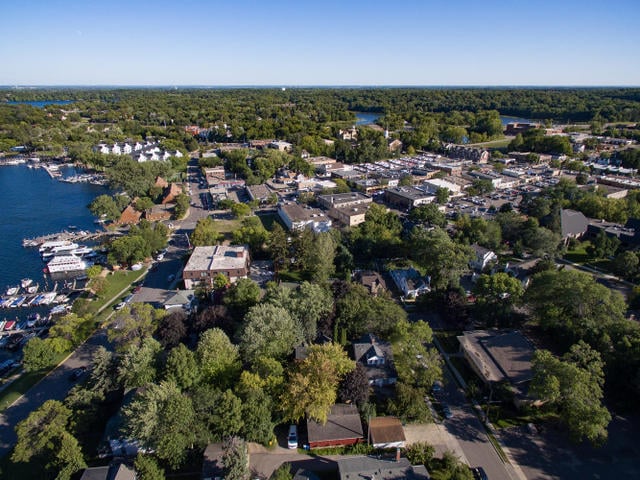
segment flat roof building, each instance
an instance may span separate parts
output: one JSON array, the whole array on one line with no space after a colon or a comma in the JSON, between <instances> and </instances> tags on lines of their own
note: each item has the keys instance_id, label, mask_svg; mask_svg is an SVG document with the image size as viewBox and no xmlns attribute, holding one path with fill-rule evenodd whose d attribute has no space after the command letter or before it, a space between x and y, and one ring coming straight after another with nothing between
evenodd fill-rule
<instances>
[{"instance_id":1,"label":"flat roof building","mask_svg":"<svg viewBox=\"0 0 640 480\"><path fill-rule=\"evenodd\" d=\"M348 192L346 193L319 195L317 198L319 204L328 209L346 207L350 207L358 205L371 203L373 199L369 196L363 194L359 192Z\"/></svg>"},{"instance_id":2,"label":"flat roof building","mask_svg":"<svg viewBox=\"0 0 640 480\"><path fill-rule=\"evenodd\" d=\"M304 207L296 203L280 205L278 209L278 214L289 231L300 230L306 228L310 228L317 232L324 232L330 229L332 222L323 211L315 208L308 207Z\"/></svg>"},{"instance_id":3,"label":"flat roof building","mask_svg":"<svg viewBox=\"0 0 640 480\"><path fill-rule=\"evenodd\" d=\"M218 245L216 246L205 246L195 247L183 271L183 277L186 289L192 289L197 285L206 284L204 285L213 286L213 281L218 274L222 274L228 277L229 281L233 283L240 278L246 278L249 273L250 260L248 247L245 245Z\"/></svg>"},{"instance_id":4,"label":"flat roof building","mask_svg":"<svg viewBox=\"0 0 640 480\"><path fill-rule=\"evenodd\" d=\"M401 187L396 187L390 188L385 191L385 200L392 205L405 209L409 209L421 205L431 203L435 200L435 196L425 191L425 190L414 187L403 186Z\"/></svg>"}]
</instances>

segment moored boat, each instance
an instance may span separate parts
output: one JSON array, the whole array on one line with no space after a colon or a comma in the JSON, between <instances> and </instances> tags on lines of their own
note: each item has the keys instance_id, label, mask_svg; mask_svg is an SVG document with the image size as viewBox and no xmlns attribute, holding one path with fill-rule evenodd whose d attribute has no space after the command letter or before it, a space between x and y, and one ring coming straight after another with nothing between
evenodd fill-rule
<instances>
[{"instance_id":1,"label":"moored boat","mask_svg":"<svg viewBox=\"0 0 640 480\"><path fill-rule=\"evenodd\" d=\"M17 294L19 287L15 286L17 287L8 287L6 291L6 295L11 296Z\"/></svg>"},{"instance_id":2,"label":"moored boat","mask_svg":"<svg viewBox=\"0 0 640 480\"><path fill-rule=\"evenodd\" d=\"M46 271L51 274L53 273L66 272L81 271L87 268L88 264L80 258L73 255L63 255L55 257L47 263Z\"/></svg>"},{"instance_id":3,"label":"moored boat","mask_svg":"<svg viewBox=\"0 0 640 480\"><path fill-rule=\"evenodd\" d=\"M27 297L25 296L19 296L10 304L10 308L16 308L21 306L25 301Z\"/></svg>"},{"instance_id":4,"label":"moored boat","mask_svg":"<svg viewBox=\"0 0 640 480\"><path fill-rule=\"evenodd\" d=\"M23 278L21 281L21 286L23 289L27 289L33 282L33 280L29 278Z\"/></svg>"}]
</instances>

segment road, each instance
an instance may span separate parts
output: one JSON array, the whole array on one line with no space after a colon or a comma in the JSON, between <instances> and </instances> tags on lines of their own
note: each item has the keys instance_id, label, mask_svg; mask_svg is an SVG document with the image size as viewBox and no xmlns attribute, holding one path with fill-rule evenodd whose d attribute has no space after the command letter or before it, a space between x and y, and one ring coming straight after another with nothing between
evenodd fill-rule
<instances>
[{"instance_id":1,"label":"road","mask_svg":"<svg viewBox=\"0 0 640 480\"><path fill-rule=\"evenodd\" d=\"M476 415L471 404L467 400L463 393L447 370L445 377L445 387L438 397L449 405L453 414L452 418L444 420L444 425L448 432L456 438L468 462L471 467L482 466L491 480L519 480L525 478L519 469L504 463L489 440L484 427Z\"/></svg>"},{"instance_id":2,"label":"road","mask_svg":"<svg viewBox=\"0 0 640 480\"><path fill-rule=\"evenodd\" d=\"M60 365L36 385L29 390L12 405L0 414L0 458L4 456L11 451L17 439L14 429L17 424L28 416L31 412L39 407L49 399L63 401L69 391L76 383L70 380L71 372L80 367L90 367L93 354L99 346L109 346L105 330L101 329L95 333Z\"/></svg>"}]
</instances>

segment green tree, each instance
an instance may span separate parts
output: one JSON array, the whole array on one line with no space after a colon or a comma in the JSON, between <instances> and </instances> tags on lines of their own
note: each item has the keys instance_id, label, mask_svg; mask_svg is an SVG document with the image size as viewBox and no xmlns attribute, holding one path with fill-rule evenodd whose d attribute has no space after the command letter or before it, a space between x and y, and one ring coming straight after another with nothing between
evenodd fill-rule
<instances>
[{"instance_id":1,"label":"green tree","mask_svg":"<svg viewBox=\"0 0 640 480\"><path fill-rule=\"evenodd\" d=\"M450 193L449 189L445 187L438 187L436 190L435 194L436 198L436 202L441 205L446 203L449 199Z\"/></svg>"},{"instance_id":2,"label":"green tree","mask_svg":"<svg viewBox=\"0 0 640 480\"><path fill-rule=\"evenodd\" d=\"M537 350L534 354L532 366L533 372L533 378L531 386L531 392L551 405L557 407L573 438L577 441L585 439L596 445L602 444L607 438L607 426L611 419L611 415L602 404L602 388L603 380L602 364L599 354L591 349L585 342L573 346L563 361L554 357L547 350Z\"/></svg>"},{"instance_id":3,"label":"green tree","mask_svg":"<svg viewBox=\"0 0 640 480\"><path fill-rule=\"evenodd\" d=\"M628 250L625 250L616 256L611 263L611 269L615 274L627 279L632 279L637 275L640 262L639 258L635 253Z\"/></svg>"},{"instance_id":4,"label":"green tree","mask_svg":"<svg viewBox=\"0 0 640 480\"><path fill-rule=\"evenodd\" d=\"M136 200L135 205L135 209L139 211L140 212L145 212L146 210L150 209L154 206L154 202L148 197L141 197Z\"/></svg>"},{"instance_id":5,"label":"green tree","mask_svg":"<svg viewBox=\"0 0 640 480\"><path fill-rule=\"evenodd\" d=\"M92 214L97 217L103 217L112 221L116 220L120 217L121 211L115 201L114 198L109 195L104 194L95 198L88 206L89 209Z\"/></svg>"},{"instance_id":6,"label":"green tree","mask_svg":"<svg viewBox=\"0 0 640 480\"><path fill-rule=\"evenodd\" d=\"M201 335L197 348L196 353L201 372L202 378L205 382L214 383L222 386L231 385L237 378L240 373L241 365L238 350L238 346L234 345L223 331L217 328L213 328L206 331Z\"/></svg>"},{"instance_id":7,"label":"green tree","mask_svg":"<svg viewBox=\"0 0 640 480\"><path fill-rule=\"evenodd\" d=\"M295 345L299 344L303 338L301 325L284 308L269 304L259 304L250 308L244 319L240 335L240 349L244 360L251 362L261 355L280 359L292 352Z\"/></svg>"},{"instance_id":8,"label":"green tree","mask_svg":"<svg viewBox=\"0 0 640 480\"><path fill-rule=\"evenodd\" d=\"M140 480L165 480L165 474L164 469L161 468L153 457L149 455L138 454L135 460L134 467L136 474L136 478Z\"/></svg>"},{"instance_id":9,"label":"green tree","mask_svg":"<svg viewBox=\"0 0 640 480\"><path fill-rule=\"evenodd\" d=\"M183 344L179 344L170 351L167 357L166 370L166 379L173 382L179 387L183 389L187 389L198 383L200 379L200 366L196 359L196 355Z\"/></svg>"},{"instance_id":10,"label":"green tree","mask_svg":"<svg viewBox=\"0 0 640 480\"><path fill-rule=\"evenodd\" d=\"M436 380L442 379L442 360L436 349L425 346L432 342L433 332L427 323L423 321L411 322L405 320L397 323L394 334L392 346L394 361L399 378L402 382L417 387L430 388Z\"/></svg>"},{"instance_id":11,"label":"green tree","mask_svg":"<svg viewBox=\"0 0 640 480\"><path fill-rule=\"evenodd\" d=\"M231 211L234 217L236 218L240 218L245 217L251 214L251 209L248 204L242 203L234 203L231 207Z\"/></svg>"},{"instance_id":12,"label":"green tree","mask_svg":"<svg viewBox=\"0 0 640 480\"><path fill-rule=\"evenodd\" d=\"M41 465L42 469L57 478L67 480L71 478L73 474L86 467L78 442L69 431L71 415L71 411L58 401L48 400L16 426L17 441L11 458L12 462L29 462L37 465Z\"/></svg>"},{"instance_id":13,"label":"green tree","mask_svg":"<svg viewBox=\"0 0 640 480\"><path fill-rule=\"evenodd\" d=\"M30 372L38 371L49 367L53 365L56 359L56 352L51 347L51 343L48 338L44 340L38 337L33 337L25 345L23 349L23 363L25 371Z\"/></svg>"},{"instance_id":14,"label":"green tree","mask_svg":"<svg viewBox=\"0 0 640 480\"><path fill-rule=\"evenodd\" d=\"M431 226L445 227L447 222L444 214L438 208L437 204L430 203L428 204L421 205L412 209L409 214L409 219L414 222L424 224Z\"/></svg>"},{"instance_id":15,"label":"green tree","mask_svg":"<svg viewBox=\"0 0 640 480\"><path fill-rule=\"evenodd\" d=\"M435 448L431 445L425 442L420 441L410 444L407 448L405 452L407 458L411 463L411 465L421 465L430 466L435 454Z\"/></svg>"},{"instance_id":16,"label":"green tree","mask_svg":"<svg viewBox=\"0 0 640 480\"><path fill-rule=\"evenodd\" d=\"M338 398L343 403L351 403L361 407L368 401L371 387L370 386L366 370L362 363L356 362L355 368L345 376L340 385L338 391Z\"/></svg>"},{"instance_id":17,"label":"green tree","mask_svg":"<svg viewBox=\"0 0 640 480\"><path fill-rule=\"evenodd\" d=\"M257 283L250 279L246 278L247 279L239 279L236 283L231 286L224 296L223 302L235 317L242 318L246 314L249 309L259 303L261 296L261 290Z\"/></svg>"},{"instance_id":18,"label":"green tree","mask_svg":"<svg viewBox=\"0 0 640 480\"><path fill-rule=\"evenodd\" d=\"M217 231L214 220L209 217L199 219L194 230L190 237L190 241L193 246L210 246L215 245L222 239L222 235Z\"/></svg>"},{"instance_id":19,"label":"green tree","mask_svg":"<svg viewBox=\"0 0 640 480\"><path fill-rule=\"evenodd\" d=\"M293 476L290 470L290 466L288 463L284 463L278 467L273 473L270 478L270 480L293 480Z\"/></svg>"},{"instance_id":20,"label":"green tree","mask_svg":"<svg viewBox=\"0 0 640 480\"><path fill-rule=\"evenodd\" d=\"M108 335L109 340L115 342L117 349L123 350L132 345L139 346L145 338L150 337L156 329L159 322L165 315L167 311L160 309L154 309L151 304L139 303L135 303L130 307L125 307L116 314L110 324Z\"/></svg>"},{"instance_id":21,"label":"green tree","mask_svg":"<svg viewBox=\"0 0 640 480\"><path fill-rule=\"evenodd\" d=\"M283 228L277 223L274 224L267 240L267 249L274 263L274 268L277 273L285 264L285 262L289 255L289 247L287 239L287 235Z\"/></svg>"},{"instance_id":22,"label":"green tree","mask_svg":"<svg viewBox=\"0 0 640 480\"><path fill-rule=\"evenodd\" d=\"M157 369L158 357L162 349L161 345L154 339L150 337L145 337L140 344L130 344L123 353L118 366L118 375L119 383L126 389L144 386L154 381L157 376Z\"/></svg>"},{"instance_id":23,"label":"green tree","mask_svg":"<svg viewBox=\"0 0 640 480\"><path fill-rule=\"evenodd\" d=\"M331 407L337 399L337 389L344 376L355 368L355 364L348 356L339 344L310 345L307 358L297 364L290 376L287 386L281 398L281 407L284 413L284 417L292 421L296 421L305 415L322 423L326 423Z\"/></svg>"},{"instance_id":24,"label":"green tree","mask_svg":"<svg viewBox=\"0 0 640 480\"><path fill-rule=\"evenodd\" d=\"M492 322L507 319L512 312L513 306L518 303L524 292L524 288L519 280L503 272L498 272L492 275L481 274L474 287L474 293L477 299L476 304L477 309L481 314L485 318Z\"/></svg>"},{"instance_id":25,"label":"green tree","mask_svg":"<svg viewBox=\"0 0 640 480\"><path fill-rule=\"evenodd\" d=\"M189 209L190 203L190 197L182 192L181 194L177 195L174 201L175 205L173 214L176 219L180 219L184 217Z\"/></svg>"},{"instance_id":26,"label":"green tree","mask_svg":"<svg viewBox=\"0 0 640 480\"><path fill-rule=\"evenodd\" d=\"M429 408L424 400L425 390L421 388L417 388L403 382L399 382L395 384L396 395L395 400L389 402L388 411L392 414L397 416L406 422L412 422L425 423L431 419Z\"/></svg>"},{"instance_id":27,"label":"green tree","mask_svg":"<svg viewBox=\"0 0 640 480\"><path fill-rule=\"evenodd\" d=\"M246 443L240 437L231 437L225 441L223 447L224 451L222 464L224 465L225 478L229 480L248 480L250 474L248 464L248 451Z\"/></svg>"},{"instance_id":28,"label":"green tree","mask_svg":"<svg viewBox=\"0 0 640 480\"><path fill-rule=\"evenodd\" d=\"M189 449L193 448L196 440L195 427L196 419L191 397L181 394L175 394L168 397L162 406L161 414L163 419L157 423L157 429L155 433L155 447L157 456L168 463L174 469L180 467L186 460Z\"/></svg>"},{"instance_id":29,"label":"green tree","mask_svg":"<svg viewBox=\"0 0 640 480\"><path fill-rule=\"evenodd\" d=\"M457 284L462 273L468 269L468 263L473 257L473 252L469 247L455 243L449 236L445 230L438 228L428 231L421 228L414 228L411 233L409 243L411 247L411 255L426 271L431 277L431 286L437 289L443 289Z\"/></svg>"}]
</instances>

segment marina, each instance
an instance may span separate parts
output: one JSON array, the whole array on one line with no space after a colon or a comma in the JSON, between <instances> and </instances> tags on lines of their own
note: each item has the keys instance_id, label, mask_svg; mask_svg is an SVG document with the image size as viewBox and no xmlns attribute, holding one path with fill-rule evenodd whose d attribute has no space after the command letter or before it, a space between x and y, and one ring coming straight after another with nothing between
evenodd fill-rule
<instances>
[{"instance_id":1,"label":"marina","mask_svg":"<svg viewBox=\"0 0 640 480\"><path fill-rule=\"evenodd\" d=\"M106 238L123 235L122 233L115 231L98 230L94 231L83 230L75 231L64 230L60 232L48 234L31 238L24 238L22 241L22 246L26 248L40 247L47 242L78 242L99 241Z\"/></svg>"}]
</instances>

